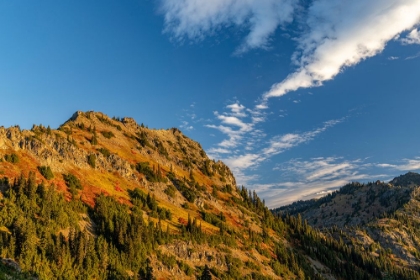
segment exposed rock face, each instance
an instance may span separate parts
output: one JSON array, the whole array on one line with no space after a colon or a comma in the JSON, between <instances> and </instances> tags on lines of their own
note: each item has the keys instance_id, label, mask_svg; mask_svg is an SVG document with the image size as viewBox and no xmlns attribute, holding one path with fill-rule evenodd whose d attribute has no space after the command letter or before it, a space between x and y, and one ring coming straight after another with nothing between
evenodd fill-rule
<instances>
[{"instance_id":1,"label":"exposed rock face","mask_svg":"<svg viewBox=\"0 0 420 280\"><path fill-rule=\"evenodd\" d=\"M225 267L226 263L224 257L224 255L217 252L213 249L209 248L203 249L202 247L195 245L189 244L186 242L174 242L176 243L166 245L165 250L172 253L176 256L182 259L185 259L189 261L198 265L203 264L209 264L214 265L220 267Z\"/></svg>"},{"instance_id":2,"label":"exposed rock face","mask_svg":"<svg viewBox=\"0 0 420 280\"><path fill-rule=\"evenodd\" d=\"M138 128L138 125L134 119L129 117L124 117L122 120L122 122L125 126L134 130Z\"/></svg>"}]
</instances>

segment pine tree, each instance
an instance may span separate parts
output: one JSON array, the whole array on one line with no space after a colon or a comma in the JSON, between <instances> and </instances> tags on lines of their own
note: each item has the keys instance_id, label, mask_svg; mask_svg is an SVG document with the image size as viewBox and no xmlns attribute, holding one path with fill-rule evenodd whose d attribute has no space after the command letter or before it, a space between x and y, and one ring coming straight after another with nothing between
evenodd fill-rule
<instances>
[{"instance_id":1,"label":"pine tree","mask_svg":"<svg viewBox=\"0 0 420 280\"><path fill-rule=\"evenodd\" d=\"M145 268L140 270L139 272L140 276L140 279L145 280L155 280L155 277L153 275L153 268L151 266L151 262L149 258L147 258L146 262L146 266Z\"/></svg>"},{"instance_id":2,"label":"pine tree","mask_svg":"<svg viewBox=\"0 0 420 280\"><path fill-rule=\"evenodd\" d=\"M93 135L90 142L91 142L92 145L97 145L98 143L96 129L96 125L93 129Z\"/></svg>"},{"instance_id":3,"label":"pine tree","mask_svg":"<svg viewBox=\"0 0 420 280\"><path fill-rule=\"evenodd\" d=\"M200 278L200 280L211 280L212 278L210 270L208 266L206 265L208 264L206 264L204 269Z\"/></svg>"}]
</instances>

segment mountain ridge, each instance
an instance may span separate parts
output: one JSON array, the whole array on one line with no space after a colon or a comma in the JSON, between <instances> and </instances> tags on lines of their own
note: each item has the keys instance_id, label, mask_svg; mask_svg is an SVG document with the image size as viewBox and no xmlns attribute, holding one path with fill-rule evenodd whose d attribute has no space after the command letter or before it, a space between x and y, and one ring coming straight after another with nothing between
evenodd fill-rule
<instances>
[{"instance_id":1,"label":"mountain ridge","mask_svg":"<svg viewBox=\"0 0 420 280\"><path fill-rule=\"evenodd\" d=\"M332 234L337 240L342 239L351 244L360 248L366 248L373 253L378 253L382 250L387 250L388 254L393 255L396 262L403 266L408 266L416 269L420 269L420 233L417 229L420 225L420 218L419 214L420 206L420 174L409 172L394 178L388 183L378 181L365 184L357 183L351 183L344 186L339 190L320 199L316 200L297 202L288 206L281 207L273 211L283 215L300 215L312 226L326 232L339 230L340 234Z\"/></svg>"},{"instance_id":2,"label":"mountain ridge","mask_svg":"<svg viewBox=\"0 0 420 280\"><path fill-rule=\"evenodd\" d=\"M84 112L78 111L57 129L35 124L31 130L22 130L17 126L8 128L0 127L0 258L7 263L17 264L22 271L15 275L0 265L0 278L38 279L343 279L343 275L357 279L382 279L383 273L402 279L418 278L418 273L402 263L393 268L393 260L388 256L377 257L360 249L356 250L336 241L332 235L320 231L298 217L273 215L256 193L243 186L238 186L230 169L222 162L209 159L199 143L188 138L177 128L153 130L131 118L111 118L100 112Z\"/></svg>"}]
</instances>

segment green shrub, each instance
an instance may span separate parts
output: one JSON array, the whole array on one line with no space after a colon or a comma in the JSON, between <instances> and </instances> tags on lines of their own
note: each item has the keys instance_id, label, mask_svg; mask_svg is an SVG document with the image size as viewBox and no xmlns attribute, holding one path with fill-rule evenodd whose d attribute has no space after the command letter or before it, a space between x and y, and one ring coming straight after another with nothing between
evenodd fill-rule
<instances>
[{"instance_id":1,"label":"green shrub","mask_svg":"<svg viewBox=\"0 0 420 280\"><path fill-rule=\"evenodd\" d=\"M187 200L188 202L193 203L195 200L197 196L197 192L191 188L187 186L184 182L175 178L173 173L169 172L167 175L174 185L181 193Z\"/></svg>"},{"instance_id":2,"label":"green shrub","mask_svg":"<svg viewBox=\"0 0 420 280\"><path fill-rule=\"evenodd\" d=\"M254 271L261 271L261 267L253 262L249 260L248 260L245 262L245 266L250 269Z\"/></svg>"},{"instance_id":3,"label":"green shrub","mask_svg":"<svg viewBox=\"0 0 420 280\"><path fill-rule=\"evenodd\" d=\"M97 145L98 143L98 142L96 134L93 134L93 135L90 141L92 145Z\"/></svg>"},{"instance_id":4,"label":"green shrub","mask_svg":"<svg viewBox=\"0 0 420 280\"><path fill-rule=\"evenodd\" d=\"M63 174L63 177L65 181L68 186L73 186L79 189L82 189L82 186L80 180L74 175L70 173L68 174Z\"/></svg>"},{"instance_id":5,"label":"green shrub","mask_svg":"<svg viewBox=\"0 0 420 280\"><path fill-rule=\"evenodd\" d=\"M166 149L163 145L158 139L154 139L153 142L156 148L159 153L160 154L166 157L168 157L168 153Z\"/></svg>"},{"instance_id":6,"label":"green shrub","mask_svg":"<svg viewBox=\"0 0 420 280\"><path fill-rule=\"evenodd\" d=\"M214 214L209 212L201 211L202 219L207 222L215 226L219 227L227 220L221 211L218 216Z\"/></svg>"},{"instance_id":7,"label":"green shrub","mask_svg":"<svg viewBox=\"0 0 420 280\"><path fill-rule=\"evenodd\" d=\"M176 188L172 185L168 185L164 192L169 196L173 198L174 196L175 198Z\"/></svg>"},{"instance_id":8,"label":"green shrub","mask_svg":"<svg viewBox=\"0 0 420 280\"><path fill-rule=\"evenodd\" d=\"M179 268L188 276L192 276L194 273L194 269L192 268L186 263L182 261L177 261L178 265Z\"/></svg>"},{"instance_id":9,"label":"green shrub","mask_svg":"<svg viewBox=\"0 0 420 280\"><path fill-rule=\"evenodd\" d=\"M147 180L151 182L167 182L167 179L163 177L161 171L160 173L160 169L159 165L156 171L150 167L148 162L140 162L136 164L135 169L140 173L144 174Z\"/></svg>"},{"instance_id":10,"label":"green shrub","mask_svg":"<svg viewBox=\"0 0 420 280\"><path fill-rule=\"evenodd\" d=\"M13 153L9 155L5 155L4 157L5 161L9 162L14 164L19 162L19 158L17 154Z\"/></svg>"},{"instance_id":11,"label":"green shrub","mask_svg":"<svg viewBox=\"0 0 420 280\"><path fill-rule=\"evenodd\" d=\"M42 176L48 180L50 180L50 179L54 178L54 175L50 167L48 166L39 166L38 169Z\"/></svg>"},{"instance_id":12,"label":"green shrub","mask_svg":"<svg viewBox=\"0 0 420 280\"><path fill-rule=\"evenodd\" d=\"M229 184L227 184L221 188L221 191L227 193L231 194L232 192L232 186Z\"/></svg>"},{"instance_id":13,"label":"green shrub","mask_svg":"<svg viewBox=\"0 0 420 280\"><path fill-rule=\"evenodd\" d=\"M74 175L70 173L68 174L63 174L63 177L69 189L70 193L74 196L78 193L77 189L82 189L82 186L80 180Z\"/></svg>"},{"instance_id":14,"label":"green shrub","mask_svg":"<svg viewBox=\"0 0 420 280\"><path fill-rule=\"evenodd\" d=\"M93 168L97 167L96 166L96 155L94 154L90 154L89 156L88 154L87 160L89 165Z\"/></svg>"},{"instance_id":15,"label":"green shrub","mask_svg":"<svg viewBox=\"0 0 420 280\"><path fill-rule=\"evenodd\" d=\"M101 133L105 138L109 139L113 137L115 137L115 135L110 131L102 131Z\"/></svg>"},{"instance_id":16,"label":"green shrub","mask_svg":"<svg viewBox=\"0 0 420 280\"><path fill-rule=\"evenodd\" d=\"M97 150L106 157L109 157L111 154L109 150L105 148L101 148Z\"/></svg>"},{"instance_id":17,"label":"green shrub","mask_svg":"<svg viewBox=\"0 0 420 280\"><path fill-rule=\"evenodd\" d=\"M151 144L149 142L147 138L147 133L142 131L139 133L137 133L138 138L137 136L136 138L137 140L141 145L142 147L146 147L147 146L151 148L153 148Z\"/></svg>"},{"instance_id":18,"label":"green shrub","mask_svg":"<svg viewBox=\"0 0 420 280\"><path fill-rule=\"evenodd\" d=\"M165 266L170 269L175 268L173 267L177 266L177 261L175 256L167 254L163 254L159 251L157 251L157 257L160 262Z\"/></svg>"}]
</instances>

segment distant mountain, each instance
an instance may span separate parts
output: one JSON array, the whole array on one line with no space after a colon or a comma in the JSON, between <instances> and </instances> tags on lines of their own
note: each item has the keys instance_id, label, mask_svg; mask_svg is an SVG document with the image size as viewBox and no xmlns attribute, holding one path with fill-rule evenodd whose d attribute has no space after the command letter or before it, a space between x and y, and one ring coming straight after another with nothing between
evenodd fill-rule
<instances>
[{"instance_id":1,"label":"distant mountain","mask_svg":"<svg viewBox=\"0 0 420 280\"><path fill-rule=\"evenodd\" d=\"M405 174L397 177L390 181L389 183L396 186L401 186L405 187L414 186L419 186L420 184L420 174L412 172L409 172Z\"/></svg>"},{"instance_id":2,"label":"distant mountain","mask_svg":"<svg viewBox=\"0 0 420 280\"><path fill-rule=\"evenodd\" d=\"M111 118L99 112L77 112L56 130L44 125L34 125L31 130L21 130L18 126L0 129L0 279L383 279L385 275L399 279L415 279L419 277L415 263L404 263L394 266L395 259L384 243L373 244L370 249L350 244L357 239L349 233L343 235L348 245L329 232L323 232L310 226L301 216L273 215L256 193L237 185L229 167L222 162L209 159L200 144L188 138L179 129L152 130L130 118ZM416 196L414 179L410 179L407 186L397 187L381 183L369 185L350 185L341 189L354 206L335 200L338 194L304 204L294 210L308 218L315 227L319 227L323 218L325 225L354 226L364 220L367 225L371 222L397 215L404 231L410 235L409 244L403 247L404 251L417 248L415 210L414 200ZM338 214L317 210L324 202L343 205L335 210ZM404 215L394 214L407 205L411 207ZM364 191L369 192L371 202L366 202L363 196ZM317 212L316 218L309 215L309 208ZM389 240L386 234L377 240ZM376 207L369 211L368 203Z\"/></svg>"},{"instance_id":3,"label":"distant mountain","mask_svg":"<svg viewBox=\"0 0 420 280\"><path fill-rule=\"evenodd\" d=\"M420 270L420 174L410 172L393 179L388 183L378 181L366 184L352 183L342 187L341 189L318 200L302 201L273 210L280 215L298 215L307 220L310 225L321 230L336 239L361 250L365 250L376 256L386 255L391 256L395 265L405 268L409 267L415 270Z\"/></svg>"}]
</instances>

